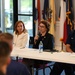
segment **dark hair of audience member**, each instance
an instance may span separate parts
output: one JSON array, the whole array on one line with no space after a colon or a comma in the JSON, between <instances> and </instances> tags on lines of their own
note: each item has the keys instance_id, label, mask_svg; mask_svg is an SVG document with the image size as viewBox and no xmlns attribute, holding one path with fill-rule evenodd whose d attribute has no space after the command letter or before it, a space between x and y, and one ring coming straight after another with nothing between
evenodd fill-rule
<instances>
[{"instance_id":1,"label":"dark hair of audience member","mask_svg":"<svg viewBox=\"0 0 75 75\"><path fill-rule=\"evenodd\" d=\"M10 50L11 51L8 43L4 42L5 41L0 41L0 68L5 64L7 59L10 54Z\"/></svg>"},{"instance_id":2,"label":"dark hair of audience member","mask_svg":"<svg viewBox=\"0 0 75 75\"><path fill-rule=\"evenodd\" d=\"M1 33L0 36L0 41L4 41L8 43L10 47L11 52L12 50L13 46L12 48L13 39L13 35L9 33Z\"/></svg>"}]
</instances>

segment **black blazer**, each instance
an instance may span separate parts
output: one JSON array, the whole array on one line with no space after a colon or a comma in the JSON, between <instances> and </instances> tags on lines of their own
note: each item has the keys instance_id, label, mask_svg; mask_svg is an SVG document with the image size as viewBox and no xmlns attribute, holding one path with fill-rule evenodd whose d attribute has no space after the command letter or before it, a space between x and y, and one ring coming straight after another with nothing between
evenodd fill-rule
<instances>
[{"instance_id":1,"label":"black blazer","mask_svg":"<svg viewBox=\"0 0 75 75\"><path fill-rule=\"evenodd\" d=\"M38 49L39 48L39 44L41 40L43 43L43 50L53 50L54 44L54 40L53 35L52 35L48 33L46 33L45 36L41 36L40 34L39 39L35 42L37 43L33 45L33 49L34 48Z\"/></svg>"}]
</instances>

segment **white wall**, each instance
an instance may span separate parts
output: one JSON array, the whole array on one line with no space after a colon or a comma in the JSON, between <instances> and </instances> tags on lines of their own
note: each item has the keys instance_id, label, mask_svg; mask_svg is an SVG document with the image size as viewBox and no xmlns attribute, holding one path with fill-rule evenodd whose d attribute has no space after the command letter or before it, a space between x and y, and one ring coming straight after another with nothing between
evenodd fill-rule
<instances>
[{"instance_id":1,"label":"white wall","mask_svg":"<svg viewBox=\"0 0 75 75\"><path fill-rule=\"evenodd\" d=\"M63 42L60 41L60 32L62 31L59 31L60 27L60 21L56 21L55 30L55 49L60 50L58 51L62 51L62 44L63 46L63 51L65 51L65 45L61 43Z\"/></svg>"},{"instance_id":2,"label":"white wall","mask_svg":"<svg viewBox=\"0 0 75 75\"><path fill-rule=\"evenodd\" d=\"M60 35L58 34L60 34L59 30L60 26L60 22L58 21L56 21L56 26L55 31L56 29L55 36L55 48L59 50L61 50L61 46Z\"/></svg>"}]
</instances>

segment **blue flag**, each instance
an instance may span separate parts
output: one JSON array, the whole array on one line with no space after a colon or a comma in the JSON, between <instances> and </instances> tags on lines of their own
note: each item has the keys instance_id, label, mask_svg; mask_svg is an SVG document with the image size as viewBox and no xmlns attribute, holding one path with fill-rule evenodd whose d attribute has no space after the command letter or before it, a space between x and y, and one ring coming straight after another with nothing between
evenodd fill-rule
<instances>
[{"instance_id":1,"label":"blue flag","mask_svg":"<svg viewBox=\"0 0 75 75\"><path fill-rule=\"evenodd\" d=\"M43 15L43 19L47 20L45 19L47 19L47 15L49 8L49 0L44 0L44 4Z\"/></svg>"}]
</instances>

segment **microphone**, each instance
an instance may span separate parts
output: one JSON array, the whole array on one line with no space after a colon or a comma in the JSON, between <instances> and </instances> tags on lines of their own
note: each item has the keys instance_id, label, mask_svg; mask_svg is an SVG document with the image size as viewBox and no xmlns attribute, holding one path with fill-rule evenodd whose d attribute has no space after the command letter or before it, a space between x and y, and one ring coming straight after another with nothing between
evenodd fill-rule
<instances>
[{"instance_id":1,"label":"microphone","mask_svg":"<svg viewBox=\"0 0 75 75\"><path fill-rule=\"evenodd\" d=\"M38 36L41 37L42 33L41 35L39 31Z\"/></svg>"}]
</instances>

